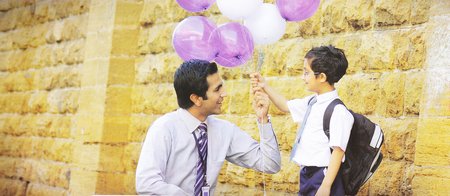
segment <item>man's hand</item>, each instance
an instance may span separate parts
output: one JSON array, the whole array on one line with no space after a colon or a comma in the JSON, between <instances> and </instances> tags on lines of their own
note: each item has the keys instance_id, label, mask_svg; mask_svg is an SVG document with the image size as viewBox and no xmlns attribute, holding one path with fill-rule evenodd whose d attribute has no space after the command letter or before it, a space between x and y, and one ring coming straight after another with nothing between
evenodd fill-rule
<instances>
[{"instance_id":1,"label":"man's hand","mask_svg":"<svg viewBox=\"0 0 450 196\"><path fill-rule=\"evenodd\" d=\"M269 105L270 104L268 95L266 93L259 91L257 91L254 96L253 105L253 107L256 113L258 119L260 123L266 123L268 122L267 113L268 115Z\"/></svg>"},{"instance_id":2,"label":"man's hand","mask_svg":"<svg viewBox=\"0 0 450 196\"><path fill-rule=\"evenodd\" d=\"M255 72L250 74L251 88L252 95L253 94L255 94L255 92L260 91L265 91L264 89L266 85L265 80L258 72Z\"/></svg>"}]
</instances>

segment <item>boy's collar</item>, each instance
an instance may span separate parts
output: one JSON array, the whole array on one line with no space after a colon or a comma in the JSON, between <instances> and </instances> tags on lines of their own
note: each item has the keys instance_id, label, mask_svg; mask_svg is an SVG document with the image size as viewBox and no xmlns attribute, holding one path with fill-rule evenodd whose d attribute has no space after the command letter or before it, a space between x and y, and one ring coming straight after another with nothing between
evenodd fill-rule
<instances>
[{"instance_id":1,"label":"boy's collar","mask_svg":"<svg viewBox=\"0 0 450 196\"><path fill-rule=\"evenodd\" d=\"M317 103L323 103L327 101L333 100L339 97L338 96L338 95L336 90L334 90L332 91L318 95L317 96Z\"/></svg>"}]
</instances>

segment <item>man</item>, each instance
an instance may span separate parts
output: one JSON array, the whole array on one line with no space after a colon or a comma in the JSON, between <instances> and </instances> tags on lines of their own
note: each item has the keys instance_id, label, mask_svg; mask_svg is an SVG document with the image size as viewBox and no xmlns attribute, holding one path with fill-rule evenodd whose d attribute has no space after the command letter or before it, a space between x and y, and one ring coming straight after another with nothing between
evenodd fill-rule
<instances>
[{"instance_id":1,"label":"man","mask_svg":"<svg viewBox=\"0 0 450 196\"><path fill-rule=\"evenodd\" d=\"M189 60L181 65L177 70L174 76L174 86L177 96L179 110L166 114L155 121L149 129L143 145L136 173L136 189L139 194L174 195L213 195L219 173L225 159L230 162L243 167L267 173L277 173L280 169L281 159L277 141L267 114L269 105L269 97L262 92L256 93L253 107L257 114L260 130L261 140L260 144L235 125L230 122L216 118L210 115L220 114L222 104L226 95L222 79L218 73L216 64L201 60Z\"/></svg>"}]
</instances>

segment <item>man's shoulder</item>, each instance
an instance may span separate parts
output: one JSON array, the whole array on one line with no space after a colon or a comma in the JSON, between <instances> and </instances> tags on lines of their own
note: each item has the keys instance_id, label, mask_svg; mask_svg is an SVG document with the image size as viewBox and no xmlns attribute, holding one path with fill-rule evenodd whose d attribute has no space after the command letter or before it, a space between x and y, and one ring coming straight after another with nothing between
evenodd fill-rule
<instances>
[{"instance_id":1,"label":"man's shoulder","mask_svg":"<svg viewBox=\"0 0 450 196\"><path fill-rule=\"evenodd\" d=\"M176 111L172 111L172 112L167 113L160 117L156 119L153 123L153 125L164 126L168 125L173 124L173 122L177 120L178 116L176 115Z\"/></svg>"}]
</instances>

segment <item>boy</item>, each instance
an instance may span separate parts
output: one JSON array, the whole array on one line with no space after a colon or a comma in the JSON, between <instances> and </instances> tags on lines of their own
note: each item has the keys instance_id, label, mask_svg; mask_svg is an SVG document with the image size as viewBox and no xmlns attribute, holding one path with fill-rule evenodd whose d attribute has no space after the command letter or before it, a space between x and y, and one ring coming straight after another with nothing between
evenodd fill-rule
<instances>
[{"instance_id":1,"label":"boy","mask_svg":"<svg viewBox=\"0 0 450 196\"><path fill-rule=\"evenodd\" d=\"M303 79L308 90L316 94L300 99L296 99L288 101L282 96L265 83L264 78L258 73L251 74L252 89L253 93L260 91L265 91L277 108L284 112L290 112L294 121L302 124L295 140L291 155L291 159L301 167L300 176L300 188L299 195L345 195L339 168L344 160L344 153L346 149L354 119L350 112L342 105L336 105L330 121L330 138L329 141L323 130L323 120L325 109L333 100L338 98L334 83L338 82L346 72L348 65L344 52L342 50L330 45L313 48L305 55Z\"/></svg>"}]
</instances>

